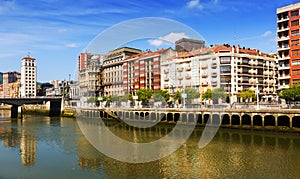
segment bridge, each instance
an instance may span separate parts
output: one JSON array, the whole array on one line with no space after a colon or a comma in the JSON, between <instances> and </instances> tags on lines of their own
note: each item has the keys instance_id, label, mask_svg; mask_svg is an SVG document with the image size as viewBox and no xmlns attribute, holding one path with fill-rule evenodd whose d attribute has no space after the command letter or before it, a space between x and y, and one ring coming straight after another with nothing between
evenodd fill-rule
<instances>
[{"instance_id":1,"label":"bridge","mask_svg":"<svg viewBox=\"0 0 300 179\"><path fill-rule=\"evenodd\" d=\"M18 116L18 107L23 105L24 104L42 104L46 102L50 101L50 110L49 115L52 116L60 116L61 112L61 108L62 100L61 96L60 98L54 97L56 98L40 97L30 98L32 97L28 98L0 98L0 103L9 104L7 105L12 105L11 110L11 118L17 118Z\"/></svg>"}]
</instances>

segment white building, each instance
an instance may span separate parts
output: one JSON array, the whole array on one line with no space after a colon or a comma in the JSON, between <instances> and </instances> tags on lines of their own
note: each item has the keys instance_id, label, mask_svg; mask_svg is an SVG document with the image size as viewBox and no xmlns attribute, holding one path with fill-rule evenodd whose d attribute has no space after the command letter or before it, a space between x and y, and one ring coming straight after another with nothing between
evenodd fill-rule
<instances>
[{"instance_id":1,"label":"white building","mask_svg":"<svg viewBox=\"0 0 300 179\"><path fill-rule=\"evenodd\" d=\"M21 77L21 97L35 97L36 95L36 59L29 56L22 58Z\"/></svg>"}]
</instances>

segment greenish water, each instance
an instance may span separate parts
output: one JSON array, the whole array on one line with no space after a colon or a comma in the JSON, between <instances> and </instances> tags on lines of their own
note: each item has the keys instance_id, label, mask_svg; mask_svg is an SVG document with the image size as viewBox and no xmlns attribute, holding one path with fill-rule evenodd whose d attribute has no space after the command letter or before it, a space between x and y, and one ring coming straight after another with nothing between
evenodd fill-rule
<instances>
[{"instance_id":1,"label":"greenish water","mask_svg":"<svg viewBox=\"0 0 300 179\"><path fill-rule=\"evenodd\" d=\"M25 116L24 120L11 121L7 118L8 112L4 112L0 110L0 178L96 178L263 178L296 178L300 176L300 137L294 134L288 134L252 131L245 131L230 129L220 129L214 139L207 147L200 149L198 147L199 138L201 137L202 129L196 129L186 143L172 155L156 161L140 164L134 164L121 162L108 157L100 153L89 143L80 130L76 120L68 118L56 118L33 116ZM141 138L147 137L147 140L154 140L168 133L172 128L164 126L158 128L155 132L151 131L138 129L135 133L136 137ZM132 138L133 128L129 128L117 123L110 127L111 131L129 140Z\"/></svg>"}]
</instances>

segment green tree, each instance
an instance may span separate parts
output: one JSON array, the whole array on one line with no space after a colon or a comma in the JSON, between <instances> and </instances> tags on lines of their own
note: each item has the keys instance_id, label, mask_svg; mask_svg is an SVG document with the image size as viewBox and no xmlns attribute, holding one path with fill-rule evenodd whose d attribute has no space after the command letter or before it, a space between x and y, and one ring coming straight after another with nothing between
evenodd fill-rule
<instances>
[{"instance_id":1,"label":"green tree","mask_svg":"<svg viewBox=\"0 0 300 179\"><path fill-rule=\"evenodd\" d=\"M217 101L219 99L225 99L227 95L226 94L224 90L222 89L224 88L215 88L215 89L211 91L211 98L213 101Z\"/></svg>"},{"instance_id":2,"label":"green tree","mask_svg":"<svg viewBox=\"0 0 300 179\"><path fill-rule=\"evenodd\" d=\"M244 91L242 91L237 95L240 97L247 100L254 99L256 99L256 96L255 91L251 90L252 89L248 89Z\"/></svg>"},{"instance_id":3,"label":"green tree","mask_svg":"<svg viewBox=\"0 0 300 179\"><path fill-rule=\"evenodd\" d=\"M181 92L177 90L174 95L174 100L177 100L180 104L181 102Z\"/></svg>"},{"instance_id":4,"label":"green tree","mask_svg":"<svg viewBox=\"0 0 300 179\"><path fill-rule=\"evenodd\" d=\"M292 85L290 88L284 90L280 93L280 97L286 100L287 102L292 101L300 101L300 83Z\"/></svg>"},{"instance_id":5,"label":"green tree","mask_svg":"<svg viewBox=\"0 0 300 179\"><path fill-rule=\"evenodd\" d=\"M207 100L211 99L212 95L212 93L211 89L208 89L202 96L202 98Z\"/></svg>"},{"instance_id":6,"label":"green tree","mask_svg":"<svg viewBox=\"0 0 300 179\"><path fill-rule=\"evenodd\" d=\"M138 97L138 100L141 101L142 101L142 105L146 105L148 101L152 96L152 90L148 88L142 88L144 89L139 89L136 93Z\"/></svg>"},{"instance_id":7,"label":"green tree","mask_svg":"<svg viewBox=\"0 0 300 179\"><path fill-rule=\"evenodd\" d=\"M122 96L121 96L119 100L121 101L119 102L128 102L128 100L133 101L133 99L132 94L128 93L126 94Z\"/></svg>"},{"instance_id":8,"label":"green tree","mask_svg":"<svg viewBox=\"0 0 300 179\"><path fill-rule=\"evenodd\" d=\"M160 90L158 91L153 94L153 98L155 102L164 101L164 102L168 102L170 98L170 95L168 91L164 90Z\"/></svg>"},{"instance_id":9,"label":"green tree","mask_svg":"<svg viewBox=\"0 0 300 179\"><path fill-rule=\"evenodd\" d=\"M187 103L190 104L191 104L192 100L196 98L199 98L200 96L199 92L195 89L190 87L189 88L185 88L184 90L184 94L185 92L187 96L186 97Z\"/></svg>"}]
</instances>

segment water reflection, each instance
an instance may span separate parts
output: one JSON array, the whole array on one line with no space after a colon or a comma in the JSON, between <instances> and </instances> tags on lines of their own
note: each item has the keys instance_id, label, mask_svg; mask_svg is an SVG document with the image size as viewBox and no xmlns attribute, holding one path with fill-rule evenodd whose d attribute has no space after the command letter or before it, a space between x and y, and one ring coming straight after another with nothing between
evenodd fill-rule
<instances>
[{"instance_id":1,"label":"water reflection","mask_svg":"<svg viewBox=\"0 0 300 179\"><path fill-rule=\"evenodd\" d=\"M124 163L105 156L95 149L82 134L76 122L72 119L27 116L23 121L19 120L15 122L7 121L0 121L0 140L3 144L0 147L1 154L0 159L0 178L16 178L22 176L25 178L41 178L41 176L67 178L92 178L96 177L105 178L242 178L240 177L253 178L263 177L270 178L295 178L300 176L300 137L296 135L274 133L267 133L256 131L246 131L227 129L220 129L210 144L206 147L202 149L197 148L203 129L196 129L186 143L173 154L160 160L147 163L137 164ZM157 126L150 129L140 129L131 127L118 123L107 123L111 131L117 135L129 141L136 141L140 142L157 140L157 139L166 135L172 128L172 126ZM125 152L123 148L119 148L120 152ZM14 156L11 158L2 158L6 156ZM96 125L96 123L89 123L89 125ZM183 128L181 134L185 132Z\"/></svg>"}]
</instances>

